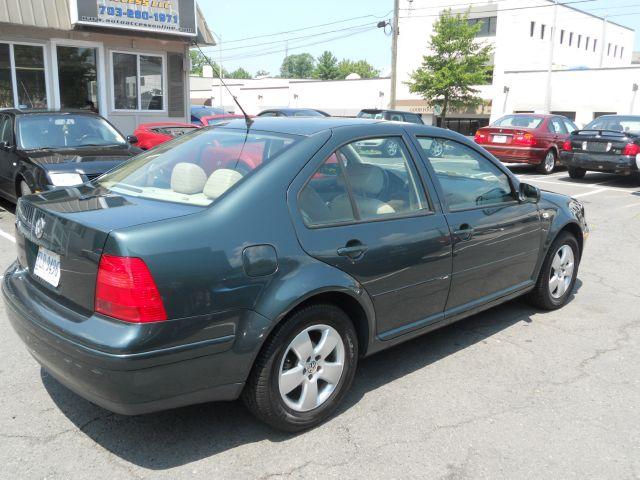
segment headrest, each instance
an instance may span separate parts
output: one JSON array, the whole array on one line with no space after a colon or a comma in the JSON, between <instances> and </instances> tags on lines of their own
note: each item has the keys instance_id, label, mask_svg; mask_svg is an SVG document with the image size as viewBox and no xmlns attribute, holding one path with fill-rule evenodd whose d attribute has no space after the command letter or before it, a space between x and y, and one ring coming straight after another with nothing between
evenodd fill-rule
<instances>
[{"instance_id":1,"label":"headrest","mask_svg":"<svg viewBox=\"0 0 640 480\"><path fill-rule=\"evenodd\" d=\"M207 180L206 174L202 168L192 163L181 162L175 165L171 178L171 189L177 193L188 194L193 194L202 192Z\"/></svg>"},{"instance_id":2,"label":"headrest","mask_svg":"<svg viewBox=\"0 0 640 480\"><path fill-rule=\"evenodd\" d=\"M218 169L210 175L204 186L203 192L209 199L217 199L242 178L242 174L235 170L229 169Z\"/></svg>"},{"instance_id":3,"label":"headrest","mask_svg":"<svg viewBox=\"0 0 640 480\"><path fill-rule=\"evenodd\" d=\"M354 193L358 194L375 196L383 190L385 185L385 178L383 170L379 167L369 164L352 164L347 169L347 174Z\"/></svg>"}]
</instances>

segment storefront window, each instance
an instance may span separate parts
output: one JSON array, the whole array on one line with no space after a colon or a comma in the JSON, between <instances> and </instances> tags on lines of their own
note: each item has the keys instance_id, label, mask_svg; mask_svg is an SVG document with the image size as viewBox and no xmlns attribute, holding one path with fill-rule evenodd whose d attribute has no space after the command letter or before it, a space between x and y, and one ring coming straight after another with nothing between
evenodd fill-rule
<instances>
[{"instance_id":1,"label":"storefront window","mask_svg":"<svg viewBox=\"0 0 640 480\"><path fill-rule=\"evenodd\" d=\"M11 70L10 53L10 48L9 44L0 44L0 108L5 108L12 107L14 102Z\"/></svg>"},{"instance_id":2,"label":"storefront window","mask_svg":"<svg viewBox=\"0 0 640 480\"><path fill-rule=\"evenodd\" d=\"M142 109L149 110L163 110L162 57L140 55L140 85Z\"/></svg>"},{"instance_id":3,"label":"storefront window","mask_svg":"<svg viewBox=\"0 0 640 480\"><path fill-rule=\"evenodd\" d=\"M121 53L113 52L114 101L115 110L163 110L164 106L163 79L163 60L162 56Z\"/></svg>"},{"instance_id":4,"label":"storefront window","mask_svg":"<svg viewBox=\"0 0 640 480\"><path fill-rule=\"evenodd\" d=\"M60 96L60 107L65 108L77 108L98 111L98 86L96 65L97 61L96 49L93 48L58 46L56 50L58 65L58 77Z\"/></svg>"},{"instance_id":5,"label":"storefront window","mask_svg":"<svg viewBox=\"0 0 640 480\"><path fill-rule=\"evenodd\" d=\"M14 44L14 59L19 108L29 108L42 109L47 108L47 101L43 46L23 45Z\"/></svg>"},{"instance_id":6,"label":"storefront window","mask_svg":"<svg viewBox=\"0 0 640 480\"><path fill-rule=\"evenodd\" d=\"M137 56L132 54L114 53L113 58L114 93L115 109L134 110L138 110L137 75Z\"/></svg>"}]
</instances>

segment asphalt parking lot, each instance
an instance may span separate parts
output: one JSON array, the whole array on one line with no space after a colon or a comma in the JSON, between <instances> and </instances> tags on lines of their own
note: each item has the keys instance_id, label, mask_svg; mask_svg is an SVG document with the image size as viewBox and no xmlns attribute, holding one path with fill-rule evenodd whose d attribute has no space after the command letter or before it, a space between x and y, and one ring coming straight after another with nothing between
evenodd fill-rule
<instances>
[{"instance_id":1,"label":"asphalt parking lot","mask_svg":"<svg viewBox=\"0 0 640 480\"><path fill-rule=\"evenodd\" d=\"M76 396L43 372L12 331L0 300L0 470L6 479L231 478L376 478L635 479L640 478L640 189L637 180L592 173L580 181L570 179L565 170L546 177L525 168L515 168L518 175L541 188L573 195L584 202L592 231L580 269L575 296L563 310L542 313L517 300L362 361L353 388L338 414L323 426L296 436L275 432L254 419L239 402L202 405L138 417L114 415ZM0 268L5 269L15 258L12 236L14 215L9 204L2 202L0 214Z\"/></svg>"}]
</instances>

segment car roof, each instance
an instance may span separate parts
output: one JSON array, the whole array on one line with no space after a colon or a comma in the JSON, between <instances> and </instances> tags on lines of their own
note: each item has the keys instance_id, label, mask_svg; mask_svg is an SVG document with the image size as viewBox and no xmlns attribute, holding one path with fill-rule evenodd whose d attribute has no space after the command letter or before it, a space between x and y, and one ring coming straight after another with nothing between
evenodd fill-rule
<instances>
[{"instance_id":1,"label":"car roof","mask_svg":"<svg viewBox=\"0 0 640 480\"><path fill-rule=\"evenodd\" d=\"M9 108L7 109L0 109L0 113L7 113L15 115L38 115L55 114L59 115L61 114L72 115L70 114L76 115L81 114L95 116L100 116L97 114L89 110L83 109L23 109Z\"/></svg>"},{"instance_id":2,"label":"car roof","mask_svg":"<svg viewBox=\"0 0 640 480\"><path fill-rule=\"evenodd\" d=\"M383 123L389 123L382 120L352 118L330 117L254 117L252 121L251 129L258 131L264 131L305 136L309 136L319 132L336 128L349 126L368 125ZM246 129L246 122L242 119L233 119L221 128Z\"/></svg>"},{"instance_id":3,"label":"car roof","mask_svg":"<svg viewBox=\"0 0 640 480\"><path fill-rule=\"evenodd\" d=\"M282 108L272 108L266 109L259 113L268 112L286 112L291 113L303 111L314 111L319 113L323 113L322 111L315 108L297 108L286 107Z\"/></svg>"}]
</instances>

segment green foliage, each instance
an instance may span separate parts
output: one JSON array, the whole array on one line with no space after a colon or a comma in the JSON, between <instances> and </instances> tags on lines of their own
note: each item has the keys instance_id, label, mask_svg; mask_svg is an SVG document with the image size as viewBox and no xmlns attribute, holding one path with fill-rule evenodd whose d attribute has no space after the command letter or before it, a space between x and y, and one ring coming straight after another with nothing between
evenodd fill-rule
<instances>
[{"instance_id":1,"label":"green foliage","mask_svg":"<svg viewBox=\"0 0 640 480\"><path fill-rule=\"evenodd\" d=\"M324 51L323 54L318 57L316 67L313 73L313 77L323 80L332 80L340 78L340 72L338 68L338 59L329 51Z\"/></svg>"},{"instance_id":2,"label":"green foliage","mask_svg":"<svg viewBox=\"0 0 640 480\"><path fill-rule=\"evenodd\" d=\"M343 79L352 73L356 73L362 78L376 78L381 73L365 60L352 61L347 59L342 59L337 66L339 73L339 78Z\"/></svg>"},{"instance_id":3,"label":"green foliage","mask_svg":"<svg viewBox=\"0 0 640 480\"><path fill-rule=\"evenodd\" d=\"M190 50L191 66L191 75L201 76L203 71L203 67L211 63L213 67L213 73L214 77L219 77L218 73L219 67L217 63L204 55L198 50ZM229 76L229 72L223 68L222 71L224 77L226 78Z\"/></svg>"},{"instance_id":4,"label":"green foliage","mask_svg":"<svg viewBox=\"0 0 640 480\"><path fill-rule=\"evenodd\" d=\"M408 85L412 93L417 93L434 105L439 104L442 108L442 121L446 118L447 112L452 108L465 108L479 105L483 101L476 95L478 91L474 86L486 84L493 66L489 64L493 47L476 42L476 36L482 26L481 22L470 24L468 20L468 14L454 16L449 9L443 13L434 25L434 31L429 44L430 55L424 55L421 67L412 73Z\"/></svg>"},{"instance_id":5,"label":"green foliage","mask_svg":"<svg viewBox=\"0 0 640 480\"><path fill-rule=\"evenodd\" d=\"M286 78L300 78L298 79L310 78L313 74L315 63L313 56L308 53L301 53L303 54L290 55L285 58L282 64L280 72L281 77Z\"/></svg>"},{"instance_id":6,"label":"green foliage","mask_svg":"<svg viewBox=\"0 0 640 480\"><path fill-rule=\"evenodd\" d=\"M270 76L270 72L260 69L262 70L258 70L255 75L257 77L266 77Z\"/></svg>"},{"instance_id":7,"label":"green foliage","mask_svg":"<svg viewBox=\"0 0 640 480\"><path fill-rule=\"evenodd\" d=\"M244 68L240 67L228 75L228 78L237 79L251 79L252 77L250 73L246 70Z\"/></svg>"}]
</instances>

